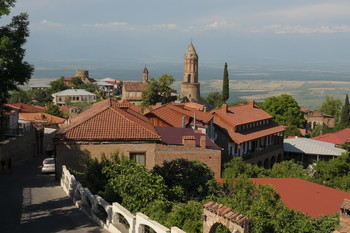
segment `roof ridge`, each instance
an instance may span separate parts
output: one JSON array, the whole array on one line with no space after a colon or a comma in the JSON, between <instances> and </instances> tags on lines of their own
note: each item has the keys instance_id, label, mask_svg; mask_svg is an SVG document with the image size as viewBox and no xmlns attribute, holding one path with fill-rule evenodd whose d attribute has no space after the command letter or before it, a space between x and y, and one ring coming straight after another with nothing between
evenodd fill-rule
<instances>
[{"instance_id":1,"label":"roof ridge","mask_svg":"<svg viewBox=\"0 0 350 233\"><path fill-rule=\"evenodd\" d=\"M79 123L75 124L74 123L69 125L66 126L68 127L62 128L61 127L62 131L58 133L64 134L62 133L66 133L71 130L79 126L90 119L100 114L105 111L109 108L111 107L107 106L105 108L101 108L101 110L92 115L87 117L87 118L80 121ZM83 112L81 114L85 113L84 112L89 110L89 108L87 109ZM91 106L92 108L95 106Z\"/></svg>"}]
</instances>

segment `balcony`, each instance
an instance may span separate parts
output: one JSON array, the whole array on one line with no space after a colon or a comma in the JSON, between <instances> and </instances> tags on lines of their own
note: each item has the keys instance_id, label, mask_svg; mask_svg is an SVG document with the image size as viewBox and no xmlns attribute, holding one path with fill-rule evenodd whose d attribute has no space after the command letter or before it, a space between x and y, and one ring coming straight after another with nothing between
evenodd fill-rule
<instances>
[{"instance_id":1,"label":"balcony","mask_svg":"<svg viewBox=\"0 0 350 233\"><path fill-rule=\"evenodd\" d=\"M283 149L283 143L275 145L270 145L266 147L261 150L250 153L243 155L243 160L248 160L259 157L265 154L267 154L271 152L275 151L279 149Z\"/></svg>"}]
</instances>

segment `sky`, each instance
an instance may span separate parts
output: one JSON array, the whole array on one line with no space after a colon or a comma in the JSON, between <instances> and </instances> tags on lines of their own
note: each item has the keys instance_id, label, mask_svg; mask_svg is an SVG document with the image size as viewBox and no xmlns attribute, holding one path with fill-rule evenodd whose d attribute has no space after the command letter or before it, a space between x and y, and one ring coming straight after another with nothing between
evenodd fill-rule
<instances>
[{"instance_id":1,"label":"sky","mask_svg":"<svg viewBox=\"0 0 350 233\"><path fill-rule=\"evenodd\" d=\"M349 70L350 54L350 0L295 0L291 1L275 0L132 0L125 1L115 0L17 0L16 5L11 12L11 16L23 12L29 13L30 33L26 46L26 60L38 70L47 70L59 68L84 69L114 68L119 69L143 69L144 65L148 67L166 65L182 65L185 52L191 40L196 48L201 66L222 68L224 63L228 62L230 69L246 67L271 67L289 69ZM1 17L0 22L1 26L8 21L8 17Z\"/></svg>"}]
</instances>

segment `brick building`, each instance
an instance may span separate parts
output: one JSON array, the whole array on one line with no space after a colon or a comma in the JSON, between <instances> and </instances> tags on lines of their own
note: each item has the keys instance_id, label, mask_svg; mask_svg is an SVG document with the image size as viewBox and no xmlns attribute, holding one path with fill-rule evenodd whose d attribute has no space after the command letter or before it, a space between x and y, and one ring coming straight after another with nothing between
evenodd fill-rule
<instances>
[{"instance_id":1,"label":"brick building","mask_svg":"<svg viewBox=\"0 0 350 233\"><path fill-rule=\"evenodd\" d=\"M240 156L246 162L270 168L275 162L279 162L283 160L283 138L284 128L273 121L273 117L255 105L253 100L248 103L250 104L230 107L225 104L222 105L222 108L210 111L214 118L214 125L215 129L214 138L217 145L224 149L223 154L226 161L235 156Z\"/></svg>"},{"instance_id":2,"label":"brick building","mask_svg":"<svg viewBox=\"0 0 350 233\"><path fill-rule=\"evenodd\" d=\"M142 81L129 81L123 82L122 91L122 100L128 101L137 105L140 105L142 101L142 93L147 87L148 79L148 75L149 73L147 68L145 67L142 74Z\"/></svg>"},{"instance_id":3,"label":"brick building","mask_svg":"<svg viewBox=\"0 0 350 233\"><path fill-rule=\"evenodd\" d=\"M207 136L196 132L192 129L171 129L167 126L165 130L161 127L155 128L151 123L149 119L136 111L132 104L128 103L119 103L111 99L107 99L93 105L88 109L71 120L71 123L61 129L54 139L56 150L57 173L60 175L60 169L63 164L70 168L81 170L83 163L83 158L89 155L96 158L100 158L102 153L108 154L118 151L126 157L142 164L147 168L151 169L156 165L160 165L166 160L171 160L177 158L185 158L191 160L197 160L206 164L213 169L216 177L220 177L221 169L221 149L214 144ZM173 135L173 137L167 137L167 135Z\"/></svg>"}]
</instances>

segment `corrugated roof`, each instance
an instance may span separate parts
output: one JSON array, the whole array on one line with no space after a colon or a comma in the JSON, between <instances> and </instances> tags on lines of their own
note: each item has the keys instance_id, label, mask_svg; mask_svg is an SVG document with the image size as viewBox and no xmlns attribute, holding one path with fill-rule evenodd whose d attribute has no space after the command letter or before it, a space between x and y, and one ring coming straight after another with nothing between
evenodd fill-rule
<instances>
[{"instance_id":1,"label":"corrugated roof","mask_svg":"<svg viewBox=\"0 0 350 233\"><path fill-rule=\"evenodd\" d=\"M10 104L5 104L6 106L17 109L21 112L44 112L46 109L44 107L38 106L32 106L27 104L21 103L14 103Z\"/></svg>"},{"instance_id":2,"label":"corrugated roof","mask_svg":"<svg viewBox=\"0 0 350 233\"><path fill-rule=\"evenodd\" d=\"M71 124L61 129L56 138L63 140L160 140L158 133L147 118L131 109L127 104L119 103L112 99L107 99L93 105L88 109L71 120Z\"/></svg>"},{"instance_id":3,"label":"corrugated roof","mask_svg":"<svg viewBox=\"0 0 350 233\"><path fill-rule=\"evenodd\" d=\"M28 121L38 121L47 123L52 124L63 124L65 123L65 119L51 115L47 113L19 113L19 119L25 120Z\"/></svg>"},{"instance_id":4,"label":"corrugated roof","mask_svg":"<svg viewBox=\"0 0 350 233\"><path fill-rule=\"evenodd\" d=\"M347 129L344 129L334 133L325 134L317 137L313 137L312 139L320 141L322 141L337 144L335 145L340 145L350 141L350 128L345 128Z\"/></svg>"},{"instance_id":5,"label":"corrugated roof","mask_svg":"<svg viewBox=\"0 0 350 233\"><path fill-rule=\"evenodd\" d=\"M200 145L200 137L202 136L206 136L206 148L208 149L212 149L221 150L221 148L216 145L213 141L211 141L209 137L204 134L200 133L196 133L192 128L187 128L167 127L155 126L155 128L160 136L163 143L171 145L182 145L182 138L183 136L190 137L194 137L196 141L196 146L199 147Z\"/></svg>"},{"instance_id":6,"label":"corrugated roof","mask_svg":"<svg viewBox=\"0 0 350 233\"><path fill-rule=\"evenodd\" d=\"M284 142L284 149L286 152L299 153L310 154L319 155L323 155L338 156L345 152L346 152L346 150L335 147L335 144L321 141L319 141L307 138L295 138L291 139L285 139Z\"/></svg>"},{"instance_id":7,"label":"corrugated roof","mask_svg":"<svg viewBox=\"0 0 350 233\"><path fill-rule=\"evenodd\" d=\"M66 96L83 95L87 95L94 96L96 95L92 93L82 89L67 89L65 90L60 92L54 93L53 94L53 95L60 96Z\"/></svg>"},{"instance_id":8,"label":"corrugated roof","mask_svg":"<svg viewBox=\"0 0 350 233\"><path fill-rule=\"evenodd\" d=\"M322 214L327 216L334 213L339 211L339 208L345 198L350 198L350 193L338 190L314 183L300 179L296 178L252 178L251 180L255 183L259 184L268 185L272 185L275 189L280 195L282 200L289 208L302 211L305 214L315 218Z\"/></svg>"}]
</instances>

